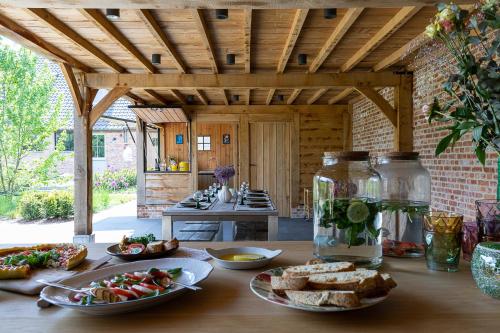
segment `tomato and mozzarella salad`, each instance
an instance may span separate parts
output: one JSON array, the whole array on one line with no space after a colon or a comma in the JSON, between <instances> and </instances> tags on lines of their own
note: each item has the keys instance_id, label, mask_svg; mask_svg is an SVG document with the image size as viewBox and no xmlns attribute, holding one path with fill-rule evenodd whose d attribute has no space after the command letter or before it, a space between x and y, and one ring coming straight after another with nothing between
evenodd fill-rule
<instances>
[{"instance_id":1,"label":"tomato and mozzarella salad","mask_svg":"<svg viewBox=\"0 0 500 333\"><path fill-rule=\"evenodd\" d=\"M167 270L162 270L155 268L151 268L147 271L144 271L119 274L107 279L91 282L88 287L89 293L78 293L73 296L71 301L84 305L120 302L148 297L157 296L168 292L173 286L173 281L181 274L182 269L178 268Z\"/></svg>"}]
</instances>

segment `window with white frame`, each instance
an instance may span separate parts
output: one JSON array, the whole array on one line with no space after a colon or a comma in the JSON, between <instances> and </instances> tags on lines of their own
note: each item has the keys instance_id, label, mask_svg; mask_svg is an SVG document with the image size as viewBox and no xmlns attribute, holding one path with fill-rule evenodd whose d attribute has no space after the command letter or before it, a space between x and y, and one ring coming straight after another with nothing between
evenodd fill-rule
<instances>
[{"instance_id":1,"label":"window with white frame","mask_svg":"<svg viewBox=\"0 0 500 333\"><path fill-rule=\"evenodd\" d=\"M210 136L198 136L197 139L197 145L198 151L210 151L211 149L211 145Z\"/></svg>"},{"instance_id":2,"label":"window with white frame","mask_svg":"<svg viewBox=\"0 0 500 333\"><path fill-rule=\"evenodd\" d=\"M104 158L105 156L105 136L102 134L96 134L92 136L92 157L95 158Z\"/></svg>"}]
</instances>

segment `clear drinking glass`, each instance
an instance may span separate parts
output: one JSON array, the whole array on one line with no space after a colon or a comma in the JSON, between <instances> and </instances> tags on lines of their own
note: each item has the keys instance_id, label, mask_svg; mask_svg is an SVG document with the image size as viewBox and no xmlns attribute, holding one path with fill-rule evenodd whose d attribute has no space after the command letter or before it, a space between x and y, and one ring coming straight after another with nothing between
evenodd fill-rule
<instances>
[{"instance_id":1,"label":"clear drinking glass","mask_svg":"<svg viewBox=\"0 0 500 333\"><path fill-rule=\"evenodd\" d=\"M496 242L500 241L500 201L492 200L477 200L476 203L476 220L478 228L479 242L488 241L492 241Z\"/></svg>"},{"instance_id":2,"label":"clear drinking glass","mask_svg":"<svg viewBox=\"0 0 500 333\"><path fill-rule=\"evenodd\" d=\"M341 152L325 153L323 160L323 168L316 173L313 180L314 237L314 256L327 261L354 261L358 266L377 267L381 265L382 261L380 199L380 175L370 166L368 152Z\"/></svg>"},{"instance_id":3,"label":"clear drinking glass","mask_svg":"<svg viewBox=\"0 0 500 333\"><path fill-rule=\"evenodd\" d=\"M423 232L426 264L429 269L434 270L453 272L458 271L460 256L462 234L463 216L458 214L439 211L431 211L424 214L424 228Z\"/></svg>"}]
</instances>

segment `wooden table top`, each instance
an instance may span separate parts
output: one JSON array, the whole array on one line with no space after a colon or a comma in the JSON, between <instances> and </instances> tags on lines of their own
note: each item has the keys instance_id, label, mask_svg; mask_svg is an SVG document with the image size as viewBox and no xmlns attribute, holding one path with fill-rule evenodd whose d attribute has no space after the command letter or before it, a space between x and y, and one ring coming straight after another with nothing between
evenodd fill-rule
<instances>
[{"instance_id":1,"label":"wooden table top","mask_svg":"<svg viewBox=\"0 0 500 333\"><path fill-rule=\"evenodd\" d=\"M278 211L274 207L276 206L272 202L272 208L267 209L237 210L236 207L236 203L234 200L228 203L225 203L217 199L212 203L208 209L201 209L178 207L176 205L166 208L161 215L166 216L214 216L233 216L237 215L256 216L278 216Z\"/></svg>"},{"instance_id":2,"label":"wooden table top","mask_svg":"<svg viewBox=\"0 0 500 333\"><path fill-rule=\"evenodd\" d=\"M89 316L79 312L55 307L40 309L35 305L36 298L0 291L0 331L5 332L160 332L298 332L381 332L385 333L394 332L495 332L500 326L500 302L482 294L472 279L468 263L461 263L460 272L452 273L428 271L422 259L410 259L385 258L382 270L391 273L398 284L386 301L370 308L350 312L328 313L309 313L278 306L257 298L249 289L250 279L261 270L233 271L216 267L209 278L201 284L203 291L189 293L150 309L134 313L104 317ZM209 247L218 248L246 245L264 246L273 249L282 248L285 252L271 263L271 267L301 264L312 257L312 242L270 242L216 243L192 243L188 246L199 248ZM100 258L108 244L94 244L89 246L89 258Z\"/></svg>"}]
</instances>

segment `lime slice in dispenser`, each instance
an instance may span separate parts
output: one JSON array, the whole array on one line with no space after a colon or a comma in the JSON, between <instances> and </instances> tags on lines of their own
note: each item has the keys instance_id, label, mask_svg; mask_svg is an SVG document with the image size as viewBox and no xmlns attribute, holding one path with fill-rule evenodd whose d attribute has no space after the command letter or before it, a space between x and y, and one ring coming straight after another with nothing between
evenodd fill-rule
<instances>
[{"instance_id":1,"label":"lime slice in dispenser","mask_svg":"<svg viewBox=\"0 0 500 333\"><path fill-rule=\"evenodd\" d=\"M360 223L364 222L369 215L369 209L367 205L363 202L359 201L354 201L348 206L347 211L347 218L353 223Z\"/></svg>"}]
</instances>

